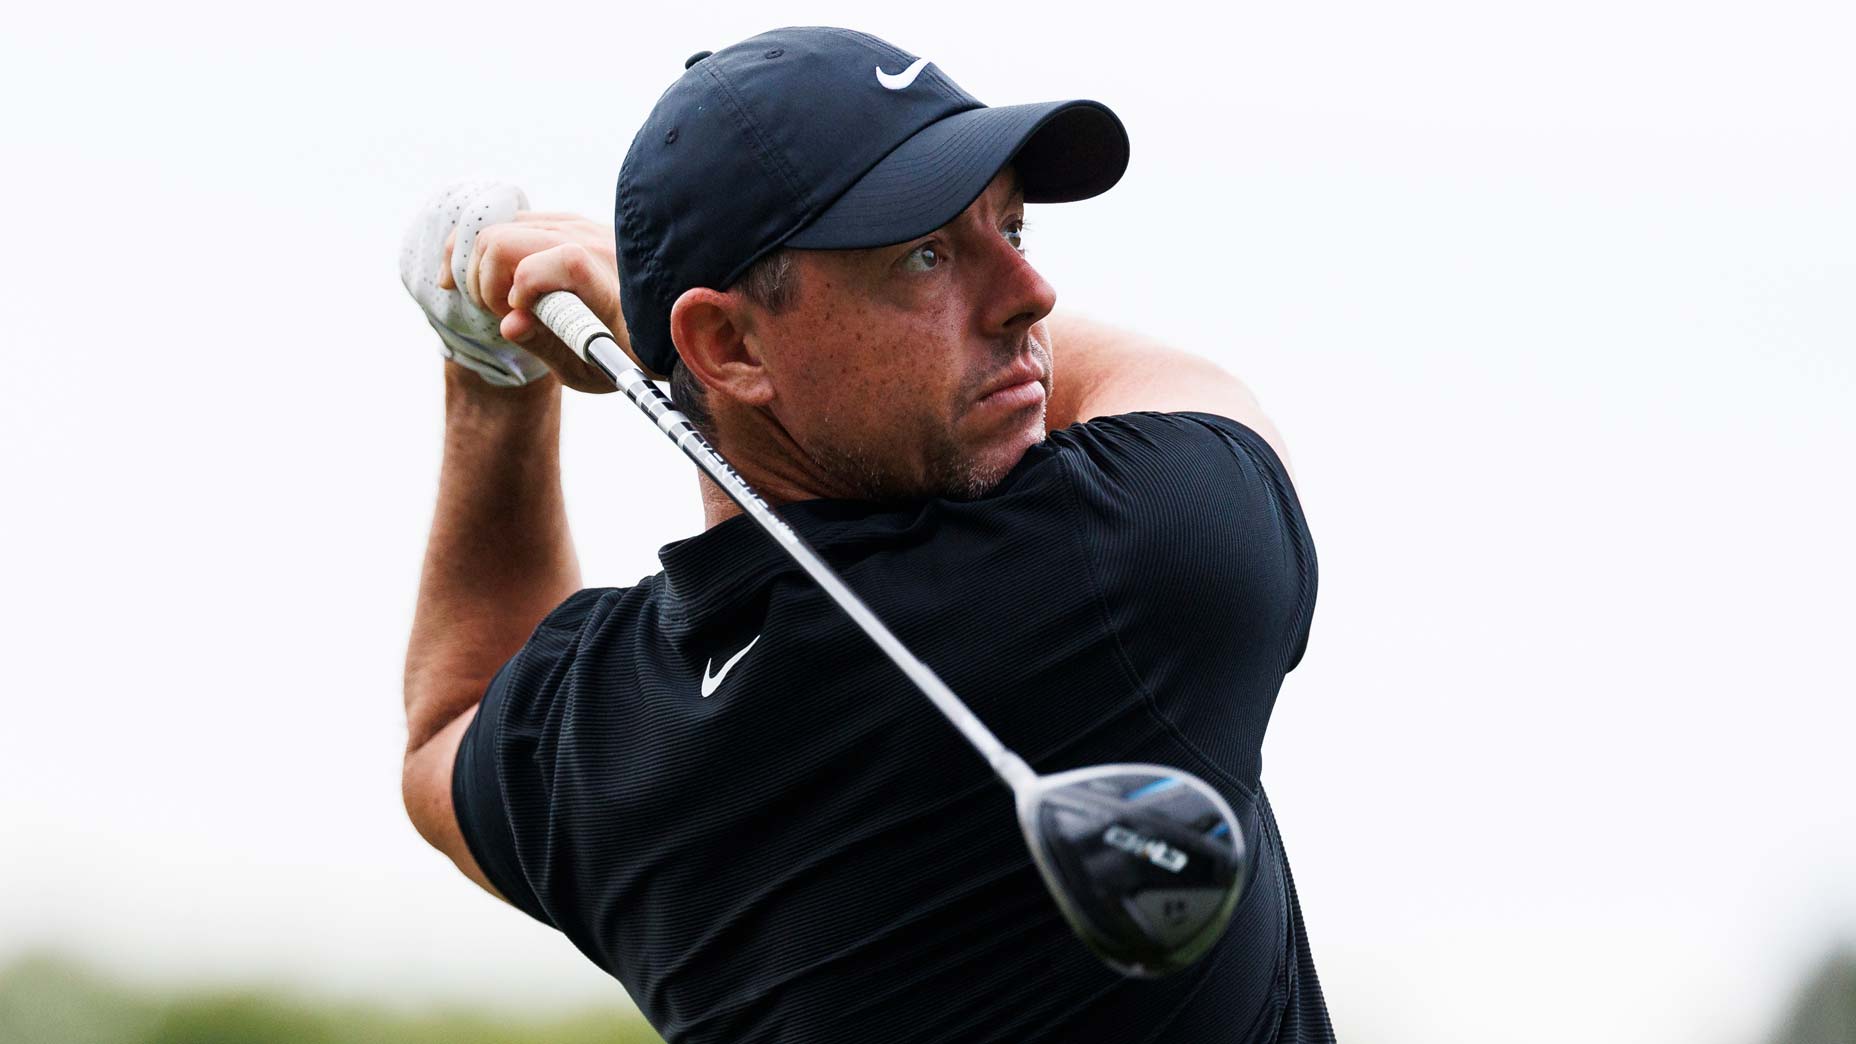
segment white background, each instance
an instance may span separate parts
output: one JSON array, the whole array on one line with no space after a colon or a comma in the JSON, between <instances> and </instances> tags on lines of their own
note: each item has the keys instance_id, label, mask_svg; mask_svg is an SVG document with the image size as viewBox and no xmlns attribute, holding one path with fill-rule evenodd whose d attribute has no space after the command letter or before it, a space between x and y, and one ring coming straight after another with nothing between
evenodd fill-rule
<instances>
[{"instance_id":1,"label":"white background","mask_svg":"<svg viewBox=\"0 0 1856 1044\"><path fill-rule=\"evenodd\" d=\"M0 582L0 958L48 946L147 981L266 980L344 996L475 999L528 1007L613 999L618 990L561 939L483 896L415 837L399 808L400 666L435 483L442 409L436 342L395 277L397 238L421 198L447 180L485 173L519 180L539 207L609 215L615 171L636 125L688 56L781 23L852 24L928 57L989 103L1087 95L1115 107L1134 141L1127 178L1098 201L1034 210L1031 251L1069 308L1136 327L1216 359L1252 384L1289 439L1323 566L1313 646L1282 692L1265 763L1335 1021L1345 1041L1744 1042L1763 1037L1808 968L1856 931L1851 477L1856 265L1856 20L1847 4L1589 2L1240 5L1215 18L1161 6L839 5L129 5L13 11L0 52L6 119ZM692 471L619 400L573 398L565 432L568 494L588 584L624 586L657 569L656 548L701 528Z\"/></svg>"}]
</instances>

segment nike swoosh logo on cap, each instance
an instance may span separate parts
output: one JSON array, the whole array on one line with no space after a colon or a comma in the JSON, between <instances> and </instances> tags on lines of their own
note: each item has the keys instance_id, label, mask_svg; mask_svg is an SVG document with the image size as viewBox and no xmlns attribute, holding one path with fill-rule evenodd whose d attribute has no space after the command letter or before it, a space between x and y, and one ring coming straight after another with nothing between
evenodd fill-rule
<instances>
[{"instance_id":1,"label":"nike swoosh logo on cap","mask_svg":"<svg viewBox=\"0 0 1856 1044\"><path fill-rule=\"evenodd\" d=\"M911 85L931 60L924 58L919 58L899 74L888 74L878 66L875 70L878 81L885 88L899 91L905 89Z\"/></svg>"},{"instance_id":2,"label":"nike swoosh logo on cap","mask_svg":"<svg viewBox=\"0 0 1856 1044\"><path fill-rule=\"evenodd\" d=\"M713 667L713 657L707 662L701 685L701 695L705 698L709 697L719 686L729 671L758 642L759 634L743 649L725 662L718 673L711 674Z\"/></svg>"}]
</instances>

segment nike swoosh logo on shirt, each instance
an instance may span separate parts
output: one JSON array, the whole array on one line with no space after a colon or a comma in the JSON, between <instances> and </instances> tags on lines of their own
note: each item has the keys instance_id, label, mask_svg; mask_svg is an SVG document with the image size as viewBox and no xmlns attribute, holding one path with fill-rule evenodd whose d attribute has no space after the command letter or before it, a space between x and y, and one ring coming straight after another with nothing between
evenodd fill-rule
<instances>
[{"instance_id":1,"label":"nike swoosh logo on shirt","mask_svg":"<svg viewBox=\"0 0 1856 1044\"><path fill-rule=\"evenodd\" d=\"M931 60L924 58L919 58L899 74L888 74L878 66L875 70L878 81L885 88L898 91L903 90L911 85Z\"/></svg>"},{"instance_id":2,"label":"nike swoosh logo on shirt","mask_svg":"<svg viewBox=\"0 0 1856 1044\"><path fill-rule=\"evenodd\" d=\"M701 695L705 698L709 697L719 686L729 671L758 642L759 634L743 649L725 662L718 673L710 673L713 668L713 657L708 661L701 684Z\"/></svg>"}]
</instances>

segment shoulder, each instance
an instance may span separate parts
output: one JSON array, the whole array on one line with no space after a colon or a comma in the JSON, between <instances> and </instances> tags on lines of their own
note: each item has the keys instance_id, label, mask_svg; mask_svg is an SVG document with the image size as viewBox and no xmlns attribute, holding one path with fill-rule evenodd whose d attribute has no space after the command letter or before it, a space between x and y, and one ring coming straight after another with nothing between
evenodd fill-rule
<instances>
[{"instance_id":1,"label":"shoulder","mask_svg":"<svg viewBox=\"0 0 1856 1044\"><path fill-rule=\"evenodd\" d=\"M1145 411L1097 418L1051 434L1054 452L1075 505L1073 528L1087 549L1093 567L1108 596L1133 598L1165 595L1169 604L1201 611L1239 601L1293 605L1312 581L1313 546L1289 473L1267 438L1246 423L1214 413Z\"/></svg>"},{"instance_id":2,"label":"shoulder","mask_svg":"<svg viewBox=\"0 0 1856 1044\"><path fill-rule=\"evenodd\" d=\"M1048 441L1056 455L1102 479L1147 483L1165 475L1192 480L1196 486L1234 468L1260 468L1286 485L1290 484L1289 468L1269 435L1246 422L1223 415L1198 411L1171 412L1143 411L1095 418L1051 433Z\"/></svg>"},{"instance_id":3,"label":"shoulder","mask_svg":"<svg viewBox=\"0 0 1856 1044\"><path fill-rule=\"evenodd\" d=\"M553 610L537 625L536 632L579 632L609 615L614 608L633 592L642 594L651 581L647 580L637 587L627 588L585 588L570 596Z\"/></svg>"},{"instance_id":4,"label":"shoulder","mask_svg":"<svg viewBox=\"0 0 1856 1044\"><path fill-rule=\"evenodd\" d=\"M537 742L558 725L561 716L583 686L585 673L601 674L615 647L629 645L632 628L647 614L662 580L659 574L628 588L586 588L568 597L539 622L522 647L506 661L491 680L483 696L481 720L473 729L505 752L512 745Z\"/></svg>"}]
</instances>

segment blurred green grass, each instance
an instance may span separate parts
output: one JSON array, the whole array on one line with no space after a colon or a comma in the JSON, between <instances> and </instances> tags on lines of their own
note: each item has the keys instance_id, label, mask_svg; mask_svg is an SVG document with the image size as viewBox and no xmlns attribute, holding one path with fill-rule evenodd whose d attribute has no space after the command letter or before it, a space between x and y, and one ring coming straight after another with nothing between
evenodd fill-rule
<instances>
[{"instance_id":1,"label":"blurred green grass","mask_svg":"<svg viewBox=\"0 0 1856 1044\"><path fill-rule=\"evenodd\" d=\"M661 1044L661 1038L636 1014L625 1011L593 1011L555 1018L525 1019L450 1008L413 1013L394 1012L379 1006L329 1002L293 997L278 990L254 989L176 991L158 996L118 984L77 964L48 955L29 955L0 970L0 1042L30 1044L599 1044Z\"/></svg>"},{"instance_id":2,"label":"blurred green grass","mask_svg":"<svg viewBox=\"0 0 1856 1044\"><path fill-rule=\"evenodd\" d=\"M1856 949L1845 947L1834 952L1820 964L1818 970L1795 995L1788 1013L1771 1039L1771 1044L1853 1044L1856 1040Z\"/></svg>"},{"instance_id":3,"label":"blurred green grass","mask_svg":"<svg viewBox=\"0 0 1856 1044\"><path fill-rule=\"evenodd\" d=\"M661 1039L639 1015L626 1011L594 1011L556 1018L523 1019L458 1009L439 1009L421 1013L396 1013L380 1006L334 1003L294 997L282 991L259 989L174 991L156 995L120 985L73 962L46 955L30 955L0 970L0 1044L662 1044ZM1856 1044L1856 949L1834 950L1795 995L1786 1015L1770 1039L1771 1044Z\"/></svg>"}]
</instances>

